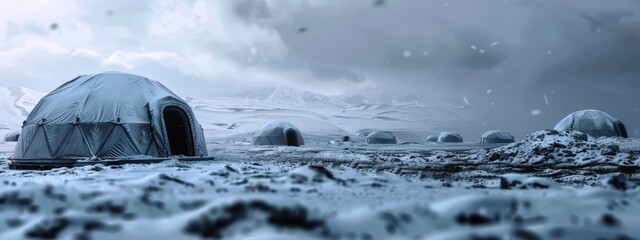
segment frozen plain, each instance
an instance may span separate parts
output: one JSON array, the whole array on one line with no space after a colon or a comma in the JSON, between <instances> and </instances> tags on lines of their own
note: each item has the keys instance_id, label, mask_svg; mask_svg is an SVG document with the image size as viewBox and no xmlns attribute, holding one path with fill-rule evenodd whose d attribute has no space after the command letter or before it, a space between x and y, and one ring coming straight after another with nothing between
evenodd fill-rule
<instances>
[{"instance_id":1,"label":"frozen plain","mask_svg":"<svg viewBox=\"0 0 640 240\"><path fill-rule=\"evenodd\" d=\"M0 239L43 238L82 239L188 239L211 238L248 239L597 239L640 239L640 192L638 172L640 165L640 139L590 139L585 142L578 133L539 131L516 143L504 146L479 145L467 138L467 143L454 145L424 144L422 138L434 130L465 128L467 110L458 105L416 101L360 102L336 101L293 91L277 89L265 95L224 98L187 98L204 128L210 154L217 160L205 162L182 162L173 160L161 163L114 166L95 165L76 168L60 168L47 171L19 171L7 169L7 161L3 159L0 168ZM252 132L265 122L283 118L297 125L303 132L307 146L299 147L248 146ZM4 111L16 113L2 120L4 133L18 129L24 113L37 102L38 93L23 89L7 89L3 95ZM390 146L363 145L364 134L375 129L390 130L397 134L402 144ZM2 141L0 148L3 158L10 157L14 144ZM345 135L353 136L354 142L344 143L335 140Z\"/></svg>"}]
</instances>

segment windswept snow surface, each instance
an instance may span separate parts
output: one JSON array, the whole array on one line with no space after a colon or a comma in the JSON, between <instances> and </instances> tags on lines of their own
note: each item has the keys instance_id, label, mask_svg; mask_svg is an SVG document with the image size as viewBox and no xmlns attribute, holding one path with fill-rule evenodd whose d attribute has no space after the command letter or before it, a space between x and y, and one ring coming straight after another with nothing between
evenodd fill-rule
<instances>
[{"instance_id":1,"label":"windswept snow surface","mask_svg":"<svg viewBox=\"0 0 640 240\"><path fill-rule=\"evenodd\" d=\"M99 165L74 168L60 168L47 171L21 170L8 170L6 161L0 165L0 239L42 238L121 239L189 239L212 238L240 239L637 239L640 235L640 192L638 171L639 139L600 139L596 142L584 142L580 133L541 131L532 134L522 142L502 146L473 144L421 144L373 146L359 143L339 143L301 147L273 146L254 146L239 144L210 144L210 152L217 160L204 162L184 162L172 160L156 164L109 166ZM530 161L540 154L560 153L577 155L573 161L566 158L552 162ZM596 156L592 164L582 164L588 156Z\"/></svg>"}]
</instances>

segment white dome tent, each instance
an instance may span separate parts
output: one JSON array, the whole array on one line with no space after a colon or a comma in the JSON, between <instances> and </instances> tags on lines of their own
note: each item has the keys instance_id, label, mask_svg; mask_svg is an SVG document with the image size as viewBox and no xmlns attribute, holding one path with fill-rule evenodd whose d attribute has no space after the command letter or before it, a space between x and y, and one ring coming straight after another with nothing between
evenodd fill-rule
<instances>
[{"instance_id":1,"label":"white dome tent","mask_svg":"<svg viewBox=\"0 0 640 240\"><path fill-rule=\"evenodd\" d=\"M395 136L391 133L387 131L377 131L369 134L366 139L366 143L369 144L396 144L397 140Z\"/></svg>"},{"instance_id":2,"label":"white dome tent","mask_svg":"<svg viewBox=\"0 0 640 240\"><path fill-rule=\"evenodd\" d=\"M19 164L64 164L73 163L81 159L99 160L103 159L152 158L163 158L171 156L206 156L207 152L203 131L187 103L160 83L137 75L115 72L107 72L94 75L83 75L65 83L42 98L24 122L21 135L15 149L12 161Z\"/></svg>"},{"instance_id":3,"label":"white dome tent","mask_svg":"<svg viewBox=\"0 0 640 240\"><path fill-rule=\"evenodd\" d=\"M280 121L274 121L264 125L257 131L253 137L252 142L253 145L269 145L292 146L300 146L304 145L304 140L302 134L299 129L292 124L288 122Z\"/></svg>"},{"instance_id":4,"label":"white dome tent","mask_svg":"<svg viewBox=\"0 0 640 240\"><path fill-rule=\"evenodd\" d=\"M492 131L488 131L483 134L481 139L481 143L511 143L515 142L513 135L508 132L504 131L494 130L490 130Z\"/></svg>"},{"instance_id":5,"label":"white dome tent","mask_svg":"<svg viewBox=\"0 0 640 240\"><path fill-rule=\"evenodd\" d=\"M10 132L6 134L4 138L5 142L17 142L19 138L20 134L20 132L16 131L12 132Z\"/></svg>"},{"instance_id":6,"label":"white dome tent","mask_svg":"<svg viewBox=\"0 0 640 240\"><path fill-rule=\"evenodd\" d=\"M438 138L438 142L443 143L458 143L463 142L463 139L459 133L455 132L443 132L439 134Z\"/></svg>"},{"instance_id":7,"label":"white dome tent","mask_svg":"<svg viewBox=\"0 0 640 240\"><path fill-rule=\"evenodd\" d=\"M428 135L426 139L426 141L430 143L437 142L438 142L438 136L434 135Z\"/></svg>"},{"instance_id":8,"label":"white dome tent","mask_svg":"<svg viewBox=\"0 0 640 240\"><path fill-rule=\"evenodd\" d=\"M554 129L560 131L580 131L592 137L628 137L626 129L623 123L617 119L606 113L598 110L580 110L569 115L556 124Z\"/></svg>"}]
</instances>

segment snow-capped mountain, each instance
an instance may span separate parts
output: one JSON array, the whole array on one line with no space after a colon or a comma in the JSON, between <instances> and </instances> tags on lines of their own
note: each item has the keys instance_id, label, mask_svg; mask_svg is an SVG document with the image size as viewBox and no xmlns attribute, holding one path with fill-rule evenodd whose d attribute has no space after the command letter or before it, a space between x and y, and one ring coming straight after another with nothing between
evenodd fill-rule
<instances>
[{"instance_id":1,"label":"snow-capped mountain","mask_svg":"<svg viewBox=\"0 0 640 240\"><path fill-rule=\"evenodd\" d=\"M2 112L2 116L0 119L0 129L7 130L18 130L30 112L45 94L44 93L21 87L9 88L0 87L0 109Z\"/></svg>"},{"instance_id":2,"label":"snow-capped mountain","mask_svg":"<svg viewBox=\"0 0 640 240\"><path fill-rule=\"evenodd\" d=\"M325 104L334 105L338 104L332 99L326 96L308 91L287 87L273 87L269 88L265 88L241 93L230 96L231 98L235 98L253 100L259 100L272 103L291 105L308 105Z\"/></svg>"},{"instance_id":3,"label":"snow-capped mountain","mask_svg":"<svg viewBox=\"0 0 640 240\"><path fill-rule=\"evenodd\" d=\"M376 93L370 92L372 93L361 94L363 93L351 94L345 94L335 97L337 102L338 101L348 106L375 105L408 106L423 106L446 105L455 105L454 103L450 103L444 102L440 100L429 98L421 96L411 95L401 95L385 93Z\"/></svg>"},{"instance_id":4,"label":"snow-capped mountain","mask_svg":"<svg viewBox=\"0 0 640 240\"><path fill-rule=\"evenodd\" d=\"M377 93L373 92L363 93L349 93L333 96L327 96L309 91L288 87L269 87L245 92L229 96L231 98L253 100L257 100L272 103L297 106L308 105L327 105L345 108L359 107L373 105L408 106L412 106L455 105L454 103L447 103L439 100L413 95L401 95L386 93Z\"/></svg>"}]
</instances>

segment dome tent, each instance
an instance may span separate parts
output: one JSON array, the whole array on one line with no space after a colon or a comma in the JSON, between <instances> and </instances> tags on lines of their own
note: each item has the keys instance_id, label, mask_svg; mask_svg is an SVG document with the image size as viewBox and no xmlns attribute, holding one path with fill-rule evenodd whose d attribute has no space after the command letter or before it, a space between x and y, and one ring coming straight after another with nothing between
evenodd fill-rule
<instances>
[{"instance_id":1,"label":"dome tent","mask_svg":"<svg viewBox=\"0 0 640 240\"><path fill-rule=\"evenodd\" d=\"M434 135L428 135L426 139L427 142L437 142L438 140L438 136Z\"/></svg>"},{"instance_id":2,"label":"dome tent","mask_svg":"<svg viewBox=\"0 0 640 240\"><path fill-rule=\"evenodd\" d=\"M481 143L511 143L515 142L514 136L505 131L493 130L489 131L488 131L483 134L481 139Z\"/></svg>"},{"instance_id":3,"label":"dome tent","mask_svg":"<svg viewBox=\"0 0 640 240\"><path fill-rule=\"evenodd\" d=\"M294 146L299 146L304 145L304 140L301 133L299 129L292 124L288 122L280 121L273 121L262 126L254 135L252 141L252 145L271 145Z\"/></svg>"},{"instance_id":4,"label":"dome tent","mask_svg":"<svg viewBox=\"0 0 640 240\"><path fill-rule=\"evenodd\" d=\"M373 132L368 135L366 139L366 143L369 144L396 144L397 140L395 136L391 133L386 131L376 131L378 132Z\"/></svg>"},{"instance_id":5,"label":"dome tent","mask_svg":"<svg viewBox=\"0 0 640 240\"><path fill-rule=\"evenodd\" d=\"M443 132L439 134L438 138L438 142L445 143L454 143L463 142L463 139L459 133L453 132Z\"/></svg>"},{"instance_id":6,"label":"dome tent","mask_svg":"<svg viewBox=\"0 0 640 240\"><path fill-rule=\"evenodd\" d=\"M5 142L17 142L19 138L20 134L20 132L16 131L12 132L10 132L6 134L4 138Z\"/></svg>"},{"instance_id":7,"label":"dome tent","mask_svg":"<svg viewBox=\"0 0 640 240\"><path fill-rule=\"evenodd\" d=\"M621 121L604 112L597 110L580 110L569 115L556 124L554 129L560 131L580 131L592 137L613 137L617 136L622 137L628 137L625 126Z\"/></svg>"},{"instance_id":8,"label":"dome tent","mask_svg":"<svg viewBox=\"0 0 640 240\"><path fill-rule=\"evenodd\" d=\"M50 163L55 164L72 163L80 159L124 159L138 156L149 158L160 158L179 155L188 156L203 156L207 154L203 131L187 103L157 81L130 74L115 72L106 72L94 75L82 75L62 85L42 98L29 115L23 124L21 136L16 146L12 160L18 163Z\"/></svg>"}]
</instances>

